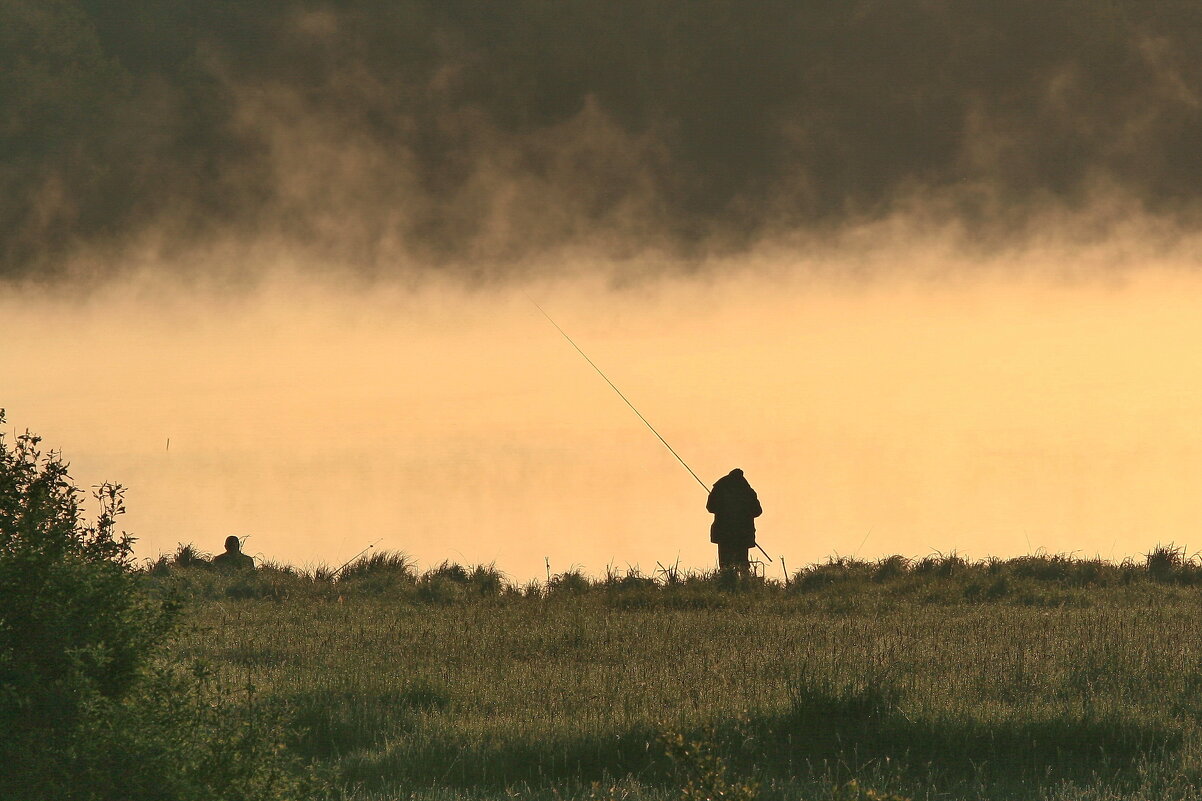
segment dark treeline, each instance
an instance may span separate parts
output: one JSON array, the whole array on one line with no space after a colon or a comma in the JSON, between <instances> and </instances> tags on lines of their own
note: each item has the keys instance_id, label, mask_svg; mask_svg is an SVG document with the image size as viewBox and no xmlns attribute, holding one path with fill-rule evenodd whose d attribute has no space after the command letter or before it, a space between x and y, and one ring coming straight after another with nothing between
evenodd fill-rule
<instances>
[{"instance_id":1,"label":"dark treeline","mask_svg":"<svg viewBox=\"0 0 1202 801\"><path fill-rule=\"evenodd\" d=\"M117 246L151 230L180 248L226 238L285 241L342 262L389 270L401 256L428 264L463 259L511 262L544 248L580 242L620 255L651 247L686 256L716 248L736 250L779 231L830 228L917 202L980 228L1020 228L1049 203L1072 209L1112 190L1170 218L1193 211L1202 189L1202 5L1184 0L855 0L506 0L343 0L339 2L210 0L0 0L0 275L44 274L66 253Z\"/></svg>"}]
</instances>

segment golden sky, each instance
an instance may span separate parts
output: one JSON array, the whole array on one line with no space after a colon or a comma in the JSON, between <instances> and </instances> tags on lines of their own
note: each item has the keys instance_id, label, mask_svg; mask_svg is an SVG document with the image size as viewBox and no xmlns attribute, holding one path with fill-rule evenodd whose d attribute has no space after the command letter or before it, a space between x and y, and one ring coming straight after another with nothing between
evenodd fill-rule
<instances>
[{"instance_id":1,"label":"golden sky","mask_svg":"<svg viewBox=\"0 0 1202 801\"><path fill-rule=\"evenodd\" d=\"M63 452L81 486L112 479L129 487L125 523L146 558L188 541L215 553L228 533L248 535L247 553L293 564L340 563L371 543L415 555L420 564L492 562L518 581L579 565L589 573L673 563L706 569L714 563L703 490L525 298L528 292L562 325L707 483L740 466L763 499L759 541L792 568L838 553L868 558L955 550L972 557L1017 555L1039 549L1113 558L1142 554L1160 541L1194 545L1202 469L1202 278L1163 262L1131 264L1073 279L1069 254L951 272L911 252L910 266L851 281L847 270L799 269L766 255L701 274L671 274L616 287L588 278L472 288L429 281L418 287L348 285L334 280L280 278L240 291L123 281L83 301L9 289L0 300L0 404L8 409L8 434L29 427Z\"/></svg>"}]
</instances>

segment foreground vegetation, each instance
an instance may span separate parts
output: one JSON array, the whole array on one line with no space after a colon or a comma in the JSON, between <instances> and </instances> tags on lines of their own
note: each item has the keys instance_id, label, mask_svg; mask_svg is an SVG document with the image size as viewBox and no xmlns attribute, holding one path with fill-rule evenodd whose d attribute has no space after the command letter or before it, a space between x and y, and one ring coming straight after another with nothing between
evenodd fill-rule
<instances>
[{"instance_id":1,"label":"foreground vegetation","mask_svg":"<svg viewBox=\"0 0 1202 801\"><path fill-rule=\"evenodd\" d=\"M28 432L9 443L0 431L0 798L16 801L300 801L304 799L608 799L897 801L901 799L1202 799L1202 638L1196 625L1202 594L1202 563L1171 546L1122 564L1044 555L969 563L955 554L868 562L840 559L803 569L779 584L752 576L689 574L674 569L591 578L574 571L518 587L490 567L445 564L419 575L403 554L373 554L337 570L300 571L271 563L246 571L219 571L191 546L140 567L132 561L132 540L115 526L124 505L119 485L98 487L99 517L87 520L64 463Z\"/></svg>"},{"instance_id":2,"label":"foreground vegetation","mask_svg":"<svg viewBox=\"0 0 1202 801\"><path fill-rule=\"evenodd\" d=\"M73 485L57 452L43 452L38 437L26 432L10 444L0 430L0 766L0 799L7 801L215 801L280 801L320 795L324 785L284 744L287 719L278 705L232 694L221 676L195 661L187 665L171 664L167 647L181 608L150 595L133 563L132 538L117 529L116 520L124 510L122 487L106 483L95 490L99 514L91 521L81 512L81 491Z\"/></svg>"},{"instance_id":3,"label":"foreground vegetation","mask_svg":"<svg viewBox=\"0 0 1202 801\"><path fill-rule=\"evenodd\" d=\"M188 625L172 646L172 659L207 662L255 702L285 711L291 751L316 765L340 797L350 799L422 798L1053 799L1182 799L1202 797L1202 638L1197 629L1202 568L1177 548L1158 548L1141 561L1118 564L1045 555L970 563L954 555L861 562L843 559L803 569L785 583L663 571L654 576L560 574L549 582L515 586L491 568L446 564L419 575L400 554L376 554L335 574L269 565L248 574L225 574L204 567L191 548L146 568L143 579L154 594L184 600Z\"/></svg>"}]
</instances>

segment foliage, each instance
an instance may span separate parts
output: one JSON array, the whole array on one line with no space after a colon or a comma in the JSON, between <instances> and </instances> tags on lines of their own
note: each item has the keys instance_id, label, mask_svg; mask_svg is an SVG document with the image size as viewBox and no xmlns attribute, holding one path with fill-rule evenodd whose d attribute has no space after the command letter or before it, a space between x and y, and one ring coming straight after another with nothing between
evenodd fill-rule
<instances>
[{"instance_id":1,"label":"foliage","mask_svg":"<svg viewBox=\"0 0 1202 801\"><path fill-rule=\"evenodd\" d=\"M420 573L404 555L378 555L360 576L268 565L243 578L175 564L145 572L148 588L187 595L195 627L177 646L181 654L202 655L230 676L252 675L264 694L293 710L294 749L329 769L345 798L358 801L528 798L539 801L748 797L829 801L955 798L1138 801L1149 798L1194 798L1202 780L1202 637L1192 623L1202 590L1200 561L1172 544L1120 563L1043 552L1010 559L971 560L955 553L865 561L843 556L803 568L784 581L664 569L645 576L634 567L593 578L576 569L519 587L491 568L442 563Z\"/></svg>"},{"instance_id":2,"label":"foliage","mask_svg":"<svg viewBox=\"0 0 1202 801\"><path fill-rule=\"evenodd\" d=\"M589 592L592 588L592 581L578 568L574 568L552 576L547 585L547 591L549 595L579 595Z\"/></svg>"},{"instance_id":3,"label":"foliage","mask_svg":"<svg viewBox=\"0 0 1202 801\"><path fill-rule=\"evenodd\" d=\"M861 786L860 782L854 779L840 787L836 788L833 801L911 801L907 798L893 793L881 792L871 788Z\"/></svg>"},{"instance_id":4,"label":"foliage","mask_svg":"<svg viewBox=\"0 0 1202 801\"><path fill-rule=\"evenodd\" d=\"M251 685L236 687L197 664L189 671L158 666L146 673L128 696L119 700L92 697L68 748L69 770L41 777L44 797L104 801L159 799L175 801L262 801L266 799L298 799L313 796L323 784L312 771L302 768L297 757L286 751L284 724L288 719L281 704L263 702Z\"/></svg>"},{"instance_id":5,"label":"foliage","mask_svg":"<svg viewBox=\"0 0 1202 801\"><path fill-rule=\"evenodd\" d=\"M123 511L121 487L107 484L95 492L102 509L94 525L83 522L78 491L69 480L66 465L54 454L44 455L39 448L39 438L28 433L18 436L10 449L0 433L0 584L5 590L0 596L0 727L9 733L0 747L6 749L6 764L23 765L40 775L62 771L72 738L97 703L121 700L130 690L153 651L146 644L160 641L169 623L168 609L144 603L129 569L132 541L115 530L115 518Z\"/></svg>"},{"instance_id":6,"label":"foliage","mask_svg":"<svg viewBox=\"0 0 1202 801\"><path fill-rule=\"evenodd\" d=\"M803 591L763 582L727 589L714 577L682 578L678 585L600 579L579 592L505 592L492 597L465 591L435 603L408 589L395 595L354 592L349 585L279 598L197 597L188 614L194 625L175 646L180 654L204 656L228 677L251 677L264 696L286 703L299 730L294 747L329 770L346 799L371 800L623 799L657 801L737 794L752 786L764 801L973 798L983 801L1191 798L1202 777L1202 633L1192 625L1202 587L1151 579L1143 564L1105 567L1104 583L1076 586L1079 560L988 561L874 581L876 562L821 590ZM967 594L966 587L1004 579L1012 589L996 598ZM680 735L668 760L662 731ZM1021 568L1050 576L1043 579L1017 574Z\"/></svg>"},{"instance_id":7,"label":"foliage","mask_svg":"<svg viewBox=\"0 0 1202 801\"><path fill-rule=\"evenodd\" d=\"M17 436L11 448L0 431L0 588L0 764L0 797L18 799L69 798L81 801L229 799L233 801L299 798L315 786L282 749L278 713L255 703L251 692L238 700L204 671L189 673L163 666L160 659L178 607L171 603L153 600L143 591L143 580L131 567L132 537L116 531L116 519L125 509L120 485L103 484L95 494L100 510L95 523L84 521L79 495L60 456L39 450L39 438L28 433Z\"/></svg>"},{"instance_id":8,"label":"foliage","mask_svg":"<svg viewBox=\"0 0 1202 801\"><path fill-rule=\"evenodd\" d=\"M1090 605L1136 586L1202 586L1202 561L1176 546L1157 546L1140 562L1130 559L1120 563L1056 554L1039 553L1006 559L990 558L974 561L952 552L911 559L895 554L872 562L840 556L796 570L787 582L768 578L683 570L677 564L645 575L633 566L619 572L611 567L601 577L591 577L578 568L549 576L549 582L513 583L493 565L468 566L446 561L419 573L412 558L404 553L383 551L357 559L339 571L323 565L305 569L263 561L254 573L224 575L206 569L206 560L195 546L182 543L175 553L147 562L144 572L153 593L197 599L244 598L298 599L303 598L347 599L358 596L374 596L430 604L474 603L477 598L598 597L614 608L721 609L757 598L774 598L784 604L820 602L826 605L859 604L870 598L885 602L905 598L933 604L981 603L1026 606Z\"/></svg>"},{"instance_id":9,"label":"foliage","mask_svg":"<svg viewBox=\"0 0 1202 801\"><path fill-rule=\"evenodd\" d=\"M336 572L341 581L349 581L381 575L393 575L404 581L414 582L413 559L404 554L387 551L376 551L356 558Z\"/></svg>"},{"instance_id":10,"label":"foliage","mask_svg":"<svg viewBox=\"0 0 1202 801\"><path fill-rule=\"evenodd\" d=\"M719 752L719 747L715 741L717 733L711 728L695 738L672 732L664 732L661 736L662 745L675 770L674 782L680 787L679 801L754 801L759 796L759 783L753 780L734 778L728 762Z\"/></svg>"}]
</instances>

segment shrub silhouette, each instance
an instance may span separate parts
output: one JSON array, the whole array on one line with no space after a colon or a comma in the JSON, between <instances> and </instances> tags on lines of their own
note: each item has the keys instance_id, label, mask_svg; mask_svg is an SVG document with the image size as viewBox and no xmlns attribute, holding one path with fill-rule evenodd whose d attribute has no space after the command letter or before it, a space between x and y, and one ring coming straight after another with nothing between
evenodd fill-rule
<instances>
[{"instance_id":1,"label":"shrub silhouette","mask_svg":"<svg viewBox=\"0 0 1202 801\"><path fill-rule=\"evenodd\" d=\"M96 491L103 508L95 524L83 523L78 490L69 481L66 465L55 455L42 456L38 438L26 432L9 448L0 434L0 585L6 589L0 596L0 717L7 735L3 748L13 754L44 755L51 760L54 748L66 749L68 735L85 714L89 699L117 699L127 694L149 652L145 643L158 641L168 625L166 610L142 604L129 567L131 539L115 532L115 517L122 512L122 488L109 484Z\"/></svg>"},{"instance_id":2,"label":"shrub silhouette","mask_svg":"<svg viewBox=\"0 0 1202 801\"><path fill-rule=\"evenodd\" d=\"M299 798L312 785L298 772L296 760L277 747L281 739L278 713L255 704L253 690L234 694L201 667L189 672L155 664L175 618L173 604L151 600L132 564L132 538L116 529L116 519L124 510L122 487L105 483L94 493L101 509L95 523L85 522L79 496L58 453L42 453L39 438L27 432L16 437L11 448L0 432L0 588L0 765L0 798L124 799L254 799Z\"/></svg>"}]
</instances>

